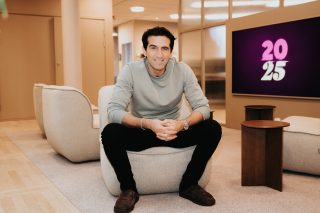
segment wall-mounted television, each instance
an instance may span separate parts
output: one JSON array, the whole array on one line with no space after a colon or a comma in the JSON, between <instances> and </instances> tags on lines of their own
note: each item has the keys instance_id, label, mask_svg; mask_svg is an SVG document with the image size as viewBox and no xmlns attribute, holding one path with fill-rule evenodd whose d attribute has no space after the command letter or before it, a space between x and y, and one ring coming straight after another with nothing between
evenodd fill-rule
<instances>
[{"instance_id":1,"label":"wall-mounted television","mask_svg":"<svg viewBox=\"0 0 320 213\"><path fill-rule=\"evenodd\" d=\"M254 95L271 96L292 97L315 98L320 99L320 17L316 17L306 19L270 25L247 29L232 31L232 91L233 95Z\"/></svg>"}]
</instances>

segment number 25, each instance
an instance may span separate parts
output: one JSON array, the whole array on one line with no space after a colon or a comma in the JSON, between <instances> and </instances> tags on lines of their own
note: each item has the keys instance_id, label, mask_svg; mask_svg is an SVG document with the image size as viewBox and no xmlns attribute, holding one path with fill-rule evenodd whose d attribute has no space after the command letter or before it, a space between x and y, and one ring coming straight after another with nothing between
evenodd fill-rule
<instances>
[{"instance_id":1,"label":"number 25","mask_svg":"<svg viewBox=\"0 0 320 213\"><path fill-rule=\"evenodd\" d=\"M263 70L267 70L261 79L263 81L271 81L272 79L276 81L279 81L283 79L285 75L285 71L284 67L286 66L287 61L277 61L274 69L274 62L272 61L266 61L263 66ZM273 71L275 72L272 72Z\"/></svg>"}]
</instances>

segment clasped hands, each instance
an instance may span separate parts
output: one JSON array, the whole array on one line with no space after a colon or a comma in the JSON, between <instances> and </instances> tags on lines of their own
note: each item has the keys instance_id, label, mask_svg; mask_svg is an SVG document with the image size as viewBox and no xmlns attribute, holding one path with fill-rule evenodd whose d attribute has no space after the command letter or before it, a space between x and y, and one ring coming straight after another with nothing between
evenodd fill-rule
<instances>
[{"instance_id":1,"label":"clasped hands","mask_svg":"<svg viewBox=\"0 0 320 213\"><path fill-rule=\"evenodd\" d=\"M167 119L163 120L153 119L151 123L151 129L156 135L156 137L164 141L170 141L176 138L177 137L177 133L183 129L183 125L181 121L179 121L171 119Z\"/></svg>"}]
</instances>

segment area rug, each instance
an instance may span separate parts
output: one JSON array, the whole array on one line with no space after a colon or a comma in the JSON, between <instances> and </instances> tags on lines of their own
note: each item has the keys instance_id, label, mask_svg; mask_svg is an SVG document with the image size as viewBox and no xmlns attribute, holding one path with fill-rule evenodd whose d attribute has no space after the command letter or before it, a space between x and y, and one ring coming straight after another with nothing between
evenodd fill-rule
<instances>
[{"instance_id":1,"label":"area rug","mask_svg":"<svg viewBox=\"0 0 320 213\"><path fill-rule=\"evenodd\" d=\"M231 129L224 128L222 139L213 157L213 165L211 179L206 189L213 194L217 201L216 205L209 207L204 207L198 206L178 196L177 193L172 193L140 196L140 200L136 205L134 212L153 213L180 213L239 212L277 212L281 213L285 212L296 213L294 212L314 213L319 212L320 206L320 178L317 176L285 172L283 176L283 190L282 192L266 187L261 186L255 187L241 187L241 162L240 131ZM30 130L16 132L12 131L7 133L9 137L23 152L46 176L80 212L88 213L113 212L113 208L116 198L109 194L104 184L101 174L99 161L80 163L72 163L63 157L57 154L42 137L38 127Z\"/></svg>"}]
</instances>

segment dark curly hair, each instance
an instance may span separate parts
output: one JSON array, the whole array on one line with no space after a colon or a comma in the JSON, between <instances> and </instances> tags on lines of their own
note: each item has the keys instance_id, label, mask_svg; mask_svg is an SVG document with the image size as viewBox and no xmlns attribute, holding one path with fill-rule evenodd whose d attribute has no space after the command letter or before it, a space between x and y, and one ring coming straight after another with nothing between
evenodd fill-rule
<instances>
[{"instance_id":1,"label":"dark curly hair","mask_svg":"<svg viewBox=\"0 0 320 213\"><path fill-rule=\"evenodd\" d=\"M148 45L148 38L151 36L163 36L167 37L170 41L170 45L171 51L173 50L175 37L173 35L167 28L163 27L159 27L159 26L146 30L142 36L142 40L144 49L146 50Z\"/></svg>"}]
</instances>

